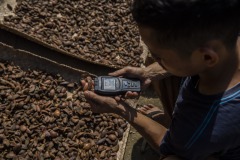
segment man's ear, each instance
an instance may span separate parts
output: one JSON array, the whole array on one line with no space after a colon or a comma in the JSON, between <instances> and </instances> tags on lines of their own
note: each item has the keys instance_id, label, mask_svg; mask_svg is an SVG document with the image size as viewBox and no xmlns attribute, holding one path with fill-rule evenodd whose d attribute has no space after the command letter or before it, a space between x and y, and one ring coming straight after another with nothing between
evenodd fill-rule
<instances>
[{"instance_id":1,"label":"man's ear","mask_svg":"<svg viewBox=\"0 0 240 160\"><path fill-rule=\"evenodd\" d=\"M203 63L207 64L206 65L206 66L211 67L215 66L219 61L219 56L215 50L214 52L214 49L207 47L203 47L198 50L200 51Z\"/></svg>"}]
</instances>

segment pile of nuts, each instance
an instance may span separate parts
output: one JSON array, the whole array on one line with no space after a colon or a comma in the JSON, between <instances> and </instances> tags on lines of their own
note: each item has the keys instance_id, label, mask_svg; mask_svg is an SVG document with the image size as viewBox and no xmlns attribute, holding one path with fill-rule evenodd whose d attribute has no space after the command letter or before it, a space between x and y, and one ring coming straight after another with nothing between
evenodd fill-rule
<instances>
[{"instance_id":1,"label":"pile of nuts","mask_svg":"<svg viewBox=\"0 0 240 160\"><path fill-rule=\"evenodd\" d=\"M144 62L140 56L142 53L142 47L140 47L140 37L135 23L134 23L130 12L131 0L103 0L99 1L93 0L92 1L86 0L20 0L18 3L14 11L16 16L9 16L4 18L4 23L8 26L16 29L42 41L56 48L62 49L68 53L83 59L97 63L117 67L121 67L129 65L134 66L139 66Z\"/></svg>"},{"instance_id":2,"label":"pile of nuts","mask_svg":"<svg viewBox=\"0 0 240 160\"><path fill-rule=\"evenodd\" d=\"M83 89L86 90L81 84L67 82L59 75L53 75L37 70L22 71L20 67L10 63L4 62L0 62L0 149L0 159L53 159L57 160L62 159L77 159L81 160L98 159L102 159L115 160L119 146L119 141L123 138L123 134L127 126L126 122L118 116L113 114L93 114L90 109L90 105L86 101L83 95ZM81 83L92 82L91 77L87 77L81 80Z\"/></svg>"}]
</instances>

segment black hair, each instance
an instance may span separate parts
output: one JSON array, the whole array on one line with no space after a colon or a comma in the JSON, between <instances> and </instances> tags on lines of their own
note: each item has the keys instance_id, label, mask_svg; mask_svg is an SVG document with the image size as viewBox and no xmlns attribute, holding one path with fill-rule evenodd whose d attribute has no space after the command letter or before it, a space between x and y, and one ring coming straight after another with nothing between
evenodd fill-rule
<instances>
[{"instance_id":1,"label":"black hair","mask_svg":"<svg viewBox=\"0 0 240 160\"><path fill-rule=\"evenodd\" d=\"M235 49L237 39L240 26L240 0L134 0L132 7L132 11L133 17L139 26L148 27L152 28L156 33L154 37L159 43L162 47L180 50L188 54L192 52L192 50L196 48L210 40L217 39L221 40L225 45L229 49Z\"/></svg>"}]
</instances>

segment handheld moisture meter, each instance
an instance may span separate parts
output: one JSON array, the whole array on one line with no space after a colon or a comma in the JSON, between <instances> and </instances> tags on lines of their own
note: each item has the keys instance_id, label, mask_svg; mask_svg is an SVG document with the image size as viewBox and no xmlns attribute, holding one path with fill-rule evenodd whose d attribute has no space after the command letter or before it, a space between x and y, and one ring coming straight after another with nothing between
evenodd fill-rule
<instances>
[{"instance_id":1,"label":"handheld moisture meter","mask_svg":"<svg viewBox=\"0 0 240 160\"><path fill-rule=\"evenodd\" d=\"M141 90L141 85L139 80L122 78L118 77L105 76L101 76L94 79L94 89L96 93L104 95L118 95L126 93L128 91L136 92L140 92Z\"/></svg>"}]
</instances>

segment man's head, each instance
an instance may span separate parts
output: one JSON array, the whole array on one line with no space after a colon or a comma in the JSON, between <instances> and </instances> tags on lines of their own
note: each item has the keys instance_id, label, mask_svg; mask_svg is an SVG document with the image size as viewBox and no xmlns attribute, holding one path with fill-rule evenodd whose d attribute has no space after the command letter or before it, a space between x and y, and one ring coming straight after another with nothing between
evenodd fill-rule
<instances>
[{"instance_id":1,"label":"man's head","mask_svg":"<svg viewBox=\"0 0 240 160\"><path fill-rule=\"evenodd\" d=\"M230 52L234 51L238 35L240 19L240 0L135 0L133 4L132 11L133 16L139 27L143 39L150 49L154 52L158 52L160 50L170 50L174 51L182 58L186 59L186 56L190 58L194 51L201 49L203 50L209 48L209 44L215 44L215 42L222 45ZM154 57L159 53L152 53ZM160 49L157 51L156 48Z\"/></svg>"}]
</instances>

